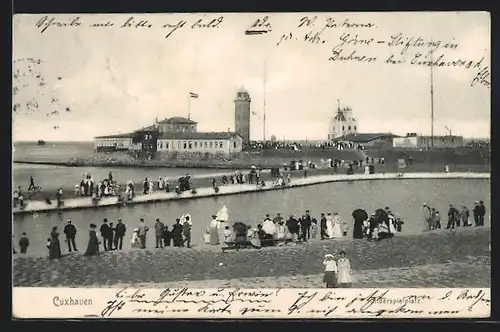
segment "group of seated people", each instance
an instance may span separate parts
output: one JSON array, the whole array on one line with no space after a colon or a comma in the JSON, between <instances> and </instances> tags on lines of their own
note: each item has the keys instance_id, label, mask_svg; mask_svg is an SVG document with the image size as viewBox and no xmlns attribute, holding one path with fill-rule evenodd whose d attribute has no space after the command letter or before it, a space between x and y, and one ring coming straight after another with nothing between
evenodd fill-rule
<instances>
[{"instance_id":1,"label":"group of seated people","mask_svg":"<svg viewBox=\"0 0 500 332\"><path fill-rule=\"evenodd\" d=\"M267 214L266 218L262 224L260 223L254 228L241 222L237 222L233 225L233 229L232 233L227 225L224 234L224 241L226 245L232 245L236 247L248 247L259 248L269 246L282 245L299 240L303 236L299 233L301 217L297 220L291 217L296 222L295 225L288 220L285 224L285 220L279 214L272 221Z\"/></svg>"},{"instance_id":2,"label":"group of seated people","mask_svg":"<svg viewBox=\"0 0 500 332\"><path fill-rule=\"evenodd\" d=\"M354 232L353 234L354 238L364 238L370 241L376 241L388 238L393 237L396 232L401 232L404 223L399 216L391 211L389 207L384 208L386 209L377 209L369 218L365 210L359 209L353 211L354 225Z\"/></svg>"}]
</instances>

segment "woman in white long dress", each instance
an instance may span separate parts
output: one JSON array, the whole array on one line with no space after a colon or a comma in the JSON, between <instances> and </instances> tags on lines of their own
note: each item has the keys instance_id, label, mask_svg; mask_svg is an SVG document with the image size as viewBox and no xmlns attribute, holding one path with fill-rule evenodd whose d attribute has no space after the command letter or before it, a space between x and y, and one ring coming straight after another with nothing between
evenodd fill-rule
<instances>
[{"instance_id":1,"label":"woman in white long dress","mask_svg":"<svg viewBox=\"0 0 500 332\"><path fill-rule=\"evenodd\" d=\"M277 227L270 219L266 218L262 224L264 232L273 236L273 238L276 238L277 234Z\"/></svg>"},{"instance_id":2,"label":"woman in white long dress","mask_svg":"<svg viewBox=\"0 0 500 332\"><path fill-rule=\"evenodd\" d=\"M326 231L328 238L333 238L334 236L333 226L334 222L331 213L328 213L326 219L326 224L327 228Z\"/></svg>"},{"instance_id":3,"label":"woman in white long dress","mask_svg":"<svg viewBox=\"0 0 500 332\"><path fill-rule=\"evenodd\" d=\"M220 242L219 237L219 221L217 221L216 216L217 215L212 215L212 221L211 219L209 228L210 230L210 244L213 245L219 245Z\"/></svg>"},{"instance_id":4,"label":"woman in white long dress","mask_svg":"<svg viewBox=\"0 0 500 332\"><path fill-rule=\"evenodd\" d=\"M340 257L337 262L338 272L338 283L341 288L347 288L351 287L352 281L352 276L350 262L348 258L346 256L346 252L342 250L341 252L340 250Z\"/></svg>"},{"instance_id":5,"label":"woman in white long dress","mask_svg":"<svg viewBox=\"0 0 500 332\"><path fill-rule=\"evenodd\" d=\"M335 212L332 221L333 219L333 237L335 238L339 238L343 237L343 234L341 228L341 219L339 215Z\"/></svg>"}]
</instances>

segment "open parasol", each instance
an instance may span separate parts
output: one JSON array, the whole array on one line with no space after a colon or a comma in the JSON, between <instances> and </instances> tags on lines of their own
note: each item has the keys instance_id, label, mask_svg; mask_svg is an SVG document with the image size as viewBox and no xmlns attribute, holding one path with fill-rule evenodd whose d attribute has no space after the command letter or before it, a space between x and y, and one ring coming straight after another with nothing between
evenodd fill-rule
<instances>
[{"instance_id":1,"label":"open parasol","mask_svg":"<svg viewBox=\"0 0 500 332\"><path fill-rule=\"evenodd\" d=\"M216 215L216 220L220 222L227 222L228 220L228 210L226 206L224 204L221 209L220 209Z\"/></svg>"}]
</instances>

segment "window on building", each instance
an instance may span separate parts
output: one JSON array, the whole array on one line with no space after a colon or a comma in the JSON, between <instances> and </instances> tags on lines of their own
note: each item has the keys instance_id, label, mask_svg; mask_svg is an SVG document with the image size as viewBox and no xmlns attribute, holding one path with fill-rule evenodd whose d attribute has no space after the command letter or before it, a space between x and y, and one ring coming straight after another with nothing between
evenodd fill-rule
<instances>
[{"instance_id":1,"label":"window on building","mask_svg":"<svg viewBox=\"0 0 500 332\"><path fill-rule=\"evenodd\" d=\"M355 132L357 129L355 125L354 128Z\"/></svg>"},{"instance_id":2,"label":"window on building","mask_svg":"<svg viewBox=\"0 0 500 332\"><path fill-rule=\"evenodd\" d=\"M342 126L342 130L344 131L345 130L345 126Z\"/></svg>"},{"instance_id":3,"label":"window on building","mask_svg":"<svg viewBox=\"0 0 500 332\"><path fill-rule=\"evenodd\" d=\"M160 145L160 149L163 149L163 142L160 142L159 145Z\"/></svg>"},{"instance_id":4,"label":"window on building","mask_svg":"<svg viewBox=\"0 0 500 332\"><path fill-rule=\"evenodd\" d=\"M213 149L213 143L211 140L209 145L211 149L212 147Z\"/></svg>"},{"instance_id":5,"label":"window on building","mask_svg":"<svg viewBox=\"0 0 500 332\"><path fill-rule=\"evenodd\" d=\"M167 141L165 144L165 148L168 149L169 149L169 144Z\"/></svg>"},{"instance_id":6,"label":"window on building","mask_svg":"<svg viewBox=\"0 0 500 332\"><path fill-rule=\"evenodd\" d=\"M348 130L351 130L351 126L348 126Z\"/></svg>"},{"instance_id":7,"label":"window on building","mask_svg":"<svg viewBox=\"0 0 500 332\"><path fill-rule=\"evenodd\" d=\"M233 143L233 147L236 148L237 147L237 143L235 140Z\"/></svg>"},{"instance_id":8,"label":"window on building","mask_svg":"<svg viewBox=\"0 0 500 332\"><path fill-rule=\"evenodd\" d=\"M204 147L207 148L208 147L208 143L206 140L204 143Z\"/></svg>"},{"instance_id":9,"label":"window on building","mask_svg":"<svg viewBox=\"0 0 500 332\"><path fill-rule=\"evenodd\" d=\"M181 149L181 141L178 141L178 149Z\"/></svg>"},{"instance_id":10,"label":"window on building","mask_svg":"<svg viewBox=\"0 0 500 332\"><path fill-rule=\"evenodd\" d=\"M186 149L187 149L187 143L185 142L183 142L183 148Z\"/></svg>"},{"instance_id":11,"label":"window on building","mask_svg":"<svg viewBox=\"0 0 500 332\"><path fill-rule=\"evenodd\" d=\"M197 148L197 142L195 140L194 144L194 148Z\"/></svg>"},{"instance_id":12,"label":"window on building","mask_svg":"<svg viewBox=\"0 0 500 332\"><path fill-rule=\"evenodd\" d=\"M219 148L223 148L223 142L219 142Z\"/></svg>"},{"instance_id":13,"label":"window on building","mask_svg":"<svg viewBox=\"0 0 500 332\"><path fill-rule=\"evenodd\" d=\"M190 140L188 143L189 149L192 149L192 143Z\"/></svg>"}]
</instances>

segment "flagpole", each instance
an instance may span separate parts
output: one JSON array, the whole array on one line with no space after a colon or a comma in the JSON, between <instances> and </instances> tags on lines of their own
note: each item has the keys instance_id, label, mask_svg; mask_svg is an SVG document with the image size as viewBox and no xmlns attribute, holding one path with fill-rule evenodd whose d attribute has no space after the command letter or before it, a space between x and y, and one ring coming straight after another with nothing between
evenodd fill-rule
<instances>
[{"instance_id":1,"label":"flagpole","mask_svg":"<svg viewBox=\"0 0 500 332\"><path fill-rule=\"evenodd\" d=\"M190 120L190 107L191 93L189 93L188 96L188 120Z\"/></svg>"},{"instance_id":2,"label":"flagpole","mask_svg":"<svg viewBox=\"0 0 500 332\"><path fill-rule=\"evenodd\" d=\"M267 64L265 61L264 68L264 92L263 111L263 140L266 141L266 88L267 70Z\"/></svg>"}]
</instances>

